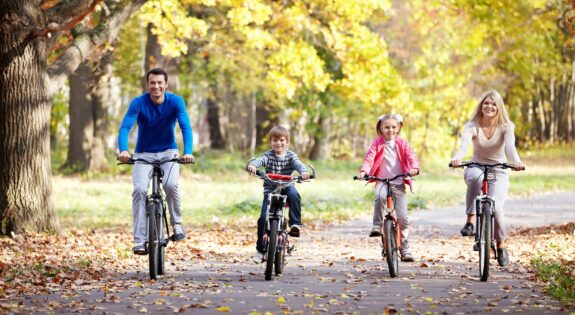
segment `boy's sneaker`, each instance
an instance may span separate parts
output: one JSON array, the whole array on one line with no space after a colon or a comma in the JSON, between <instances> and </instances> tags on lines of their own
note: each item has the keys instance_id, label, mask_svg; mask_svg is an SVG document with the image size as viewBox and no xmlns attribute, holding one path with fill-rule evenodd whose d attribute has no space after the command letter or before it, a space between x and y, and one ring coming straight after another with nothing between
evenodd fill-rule
<instances>
[{"instance_id":1,"label":"boy's sneaker","mask_svg":"<svg viewBox=\"0 0 575 315\"><path fill-rule=\"evenodd\" d=\"M371 230L369 236L370 237L378 237L382 236L381 231L381 227L377 225L374 225Z\"/></svg>"},{"instance_id":2,"label":"boy's sneaker","mask_svg":"<svg viewBox=\"0 0 575 315\"><path fill-rule=\"evenodd\" d=\"M174 232L174 233L171 238L172 240L176 242L185 239L185 233L181 224L174 224L173 228Z\"/></svg>"},{"instance_id":3,"label":"boy's sneaker","mask_svg":"<svg viewBox=\"0 0 575 315\"><path fill-rule=\"evenodd\" d=\"M265 259L265 254L261 252L257 251L256 252L252 257L253 262L258 264L262 263Z\"/></svg>"},{"instance_id":4,"label":"boy's sneaker","mask_svg":"<svg viewBox=\"0 0 575 315\"><path fill-rule=\"evenodd\" d=\"M300 232L301 226L299 225L292 225L288 234L290 236L294 237L298 237L300 236Z\"/></svg>"},{"instance_id":5,"label":"boy's sneaker","mask_svg":"<svg viewBox=\"0 0 575 315\"><path fill-rule=\"evenodd\" d=\"M464 227L460 230L462 236L472 236L475 234L474 231L474 227L472 223L466 223Z\"/></svg>"},{"instance_id":6,"label":"boy's sneaker","mask_svg":"<svg viewBox=\"0 0 575 315\"><path fill-rule=\"evenodd\" d=\"M147 255L147 250L144 244L145 243L137 243L132 249L133 253L136 255Z\"/></svg>"}]
</instances>

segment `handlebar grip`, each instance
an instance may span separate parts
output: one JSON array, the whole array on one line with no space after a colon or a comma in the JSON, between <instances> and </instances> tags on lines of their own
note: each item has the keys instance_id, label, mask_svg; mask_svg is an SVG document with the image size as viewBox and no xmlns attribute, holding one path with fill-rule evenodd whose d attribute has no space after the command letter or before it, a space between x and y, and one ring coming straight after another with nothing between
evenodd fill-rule
<instances>
[{"instance_id":1,"label":"handlebar grip","mask_svg":"<svg viewBox=\"0 0 575 315\"><path fill-rule=\"evenodd\" d=\"M450 168L453 167L452 162L449 162L449 165L448 165Z\"/></svg>"},{"instance_id":2,"label":"handlebar grip","mask_svg":"<svg viewBox=\"0 0 575 315\"><path fill-rule=\"evenodd\" d=\"M353 176L353 180L358 180L359 178L357 176Z\"/></svg>"},{"instance_id":3,"label":"handlebar grip","mask_svg":"<svg viewBox=\"0 0 575 315\"><path fill-rule=\"evenodd\" d=\"M261 170L256 170L256 175L260 177L264 177L265 176L265 172Z\"/></svg>"}]
</instances>

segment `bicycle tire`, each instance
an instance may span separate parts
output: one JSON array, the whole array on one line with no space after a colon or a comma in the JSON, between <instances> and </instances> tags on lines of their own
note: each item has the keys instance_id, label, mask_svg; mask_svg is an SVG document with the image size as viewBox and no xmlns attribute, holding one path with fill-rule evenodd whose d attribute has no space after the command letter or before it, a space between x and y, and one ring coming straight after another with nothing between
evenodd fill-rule
<instances>
[{"instance_id":1,"label":"bicycle tire","mask_svg":"<svg viewBox=\"0 0 575 315\"><path fill-rule=\"evenodd\" d=\"M275 265L275 274L278 275L282 274L285 264L286 248L288 243L287 242L287 233L285 233L287 226L285 222L284 220L282 232L282 237L283 235L281 242L277 241L280 248L276 250Z\"/></svg>"},{"instance_id":2,"label":"bicycle tire","mask_svg":"<svg viewBox=\"0 0 575 315\"><path fill-rule=\"evenodd\" d=\"M491 222L490 203L485 202L481 204L482 213L481 216L481 223L480 221L481 228L480 230L481 236L479 240L479 263L480 281L487 281L489 274L490 257L491 237Z\"/></svg>"},{"instance_id":3,"label":"bicycle tire","mask_svg":"<svg viewBox=\"0 0 575 315\"><path fill-rule=\"evenodd\" d=\"M166 238L170 236L167 235L167 227L165 217L162 216L157 219L160 224L158 224L158 239L159 243L158 254L159 255L158 260L158 275L165 275L165 251L167 243ZM164 206L162 206L161 212L165 215Z\"/></svg>"},{"instance_id":4,"label":"bicycle tire","mask_svg":"<svg viewBox=\"0 0 575 315\"><path fill-rule=\"evenodd\" d=\"M270 229L269 240L267 250L267 257L265 273L265 280L271 280L274 266L275 256L277 246L278 236L278 220L273 218L270 222Z\"/></svg>"},{"instance_id":5,"label":"bicycle tire","mask_svg":"<svg viewBox=\"0 0 575 315\"><path fill-rule=\"evenodd\" d=\"M386 254L386 259L388 264L390 277L395 278L398 274L398 258L396 236L396 228L393 220L386 219L384 223L384 230L385 242L384 246Z\"/></svg>"},{"instance_id":6,"label":"bicycle tire","mask_svg":"<svg viewBox=\"0 0 575 315\"><path fill-rule=\"evenodd\" d=\"M149 271L150 279L154 280L157 279L158 271L158 254L157 247L158 249L157 236L157 228L156 224L157 218L155 214L157 205L156 203L149 203L147 214L148 212L148 249L149 267Z\"/></svg>"}]
</instances>

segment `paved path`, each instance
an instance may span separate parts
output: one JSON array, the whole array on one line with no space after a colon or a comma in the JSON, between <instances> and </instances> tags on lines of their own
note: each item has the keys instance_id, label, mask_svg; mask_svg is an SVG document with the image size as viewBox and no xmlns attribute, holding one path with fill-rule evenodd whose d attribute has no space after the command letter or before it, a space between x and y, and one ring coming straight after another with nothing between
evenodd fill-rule
<instances>
[{"instance_id":1,"label":"paved path","mask_svg":"<svg viewBox=\"0 0 575 315\"><path fill-rule=\"evenodd\" d=\"M250 262L252 248L248 246L220 246L213 249L206 259L174 262L168 269L168 275L154 283L149 281L145 272L146 258L142 258L142 270L117 275L116 283L105 290L99 289L80 291L74 296L63 297L58 295L27 297L23 304L39 310L52 303L52 309L57 313L73 310L100 314L131 313L167 314L177 312L188 312L194 314L217 314L227 311L232 314L267 313L286 314L387 314L391 313L416 314L525 313L529 314L558 313L569 314L573 309L563 309L559 303L545 296L537 285L529 280L532 276L525 267L514 261L504 268L493 266L488 282L479 282L476 254L471 250L471 240L457 235L464 219L463 209L459 208L447 208L430 211L417 211L410 216L414 226L412 245L416 258L415 263L400 263L400 277L391 279L380 253L379 239L366 237L371 223L367 219L355 220L342 224L321 226L315 231L306 230L302 237L295 241L297 250L290 256L284 274L269 282L263 279L264 265L256 265ZM509 224L532 226L570 221L575 221L575 193L553 193L534 198L509 200L506 209Z\"/></svg>"}]
</instances>

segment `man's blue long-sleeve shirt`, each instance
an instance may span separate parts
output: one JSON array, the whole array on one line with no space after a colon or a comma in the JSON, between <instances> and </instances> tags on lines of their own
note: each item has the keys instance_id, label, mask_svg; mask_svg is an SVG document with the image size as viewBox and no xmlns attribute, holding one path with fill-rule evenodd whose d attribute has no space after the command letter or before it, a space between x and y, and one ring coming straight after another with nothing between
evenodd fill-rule
<instances>
[{"instance_id":1,"label":"man's blue long-sleeve shirt","mask_svg":"<svg viewBox=\"0 0 575 315\"><path fill-rule=\"evenodd\" d=\"M165 151L169 149L178 149L175 134L175 123L177 121L182 132L184 145L184 149L183 154L192 154L193 148L193 135L191 126L183 98L170 92L166 92L164 102L160 105L155 105L152 101L149 93L143 94L132 101L119 129L118 143L120 152L124 151L128 151L128 136L132 127L137 119L138 125L138 134L135 152L137 153L148 152L152 153Z\"/></svg>"}]
</instances>

